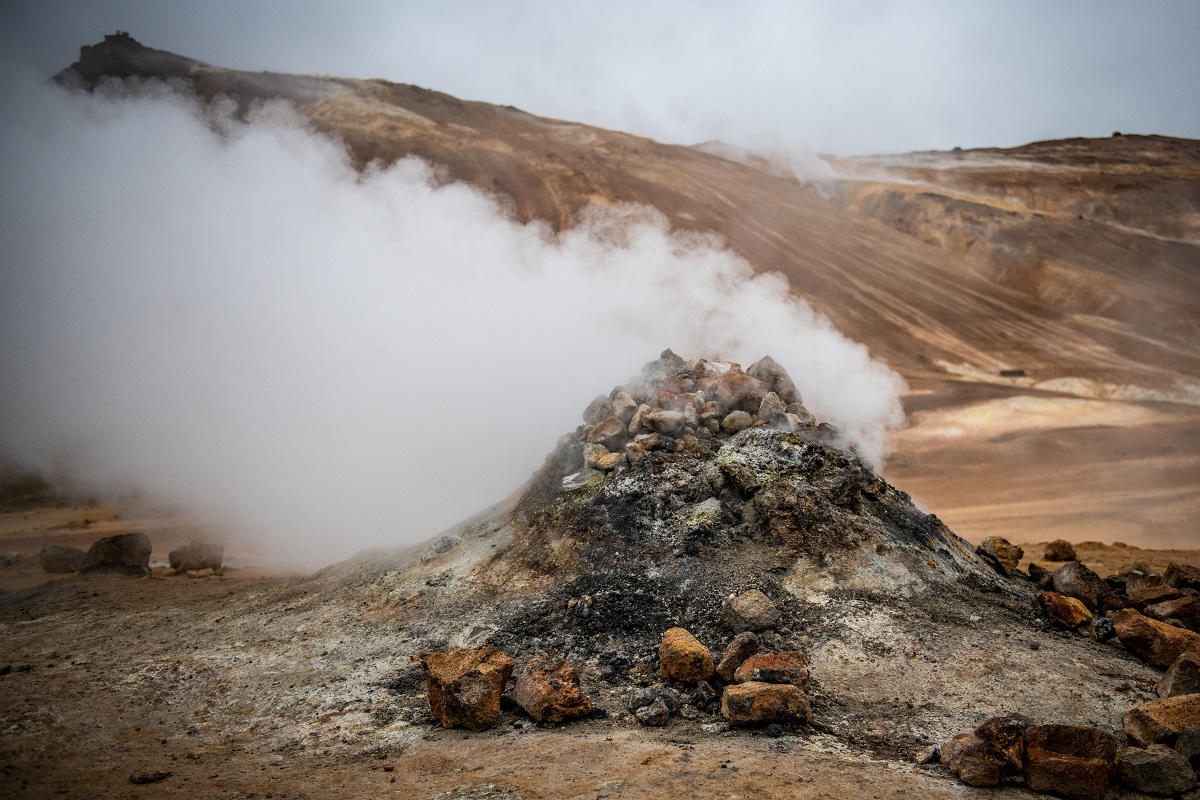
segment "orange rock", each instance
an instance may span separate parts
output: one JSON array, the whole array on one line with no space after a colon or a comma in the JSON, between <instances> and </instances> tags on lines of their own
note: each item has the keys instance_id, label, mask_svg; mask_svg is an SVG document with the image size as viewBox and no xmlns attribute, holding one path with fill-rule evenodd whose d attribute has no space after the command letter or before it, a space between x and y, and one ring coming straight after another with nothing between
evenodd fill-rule
<instances>
[{"instance_id":1,"label":"orange rock","mask_svg":"<svg viewBox=\"0 0 1200 800\"><path fill-rule=\"evenodd\" d=\"M1122 724L1124 731L1142 746L1159 743L1171 745L1184 729L1200 727L1200 695L1189 694L1150 701L1128 711L1123 717Z\"/></svg>"},{"instance_id":2,"label":"orange rock","mask_svg":"<svg viewBox=\"0 0 1200 800\"><path fill-rule=\"evenodd\" d=\"M448 652L422 654L420 660L425 672L430 709L444 728L463 727L480 732L492 726L500 719L500 699L513 668L513 661L492 645L477 650L461 649Z\"/></svg>"},{"instance_id":3,"label":"orange rock","mask_svg":"<svg viewBox=\"0 0 1200 800\"><path fill-rule=\"evenodd\" d=\"M794 685L802 689L808 685L809 675L806 660L797 652L776 652L774 653L762 653L751 656L735 671L734 680L738 683L757 682Z\"/></svg>"},{"instance_id":4,"label":"orange rock","mask_svg":"<svg viewBox=\"0 0 1200 800\"><path fill-rule=\"evenodd\" d=\"M1164 669L1172 665L1183 652L1200 653L1200 634L1147 618L1133 609L1124 609L1114 614L1114 625L1119 641L1149 664Z\"/></svg>"},{"instance_id":5,"label":"orange rock","mask_svg":"<svg viewBox=\"0 0 1200 800\"><path fill-rule=\"evenodd\" d=\"M562 660L554 660L547 654L543 653L534 658L523 670L511 698L524 709L534 721L557 723L586 716L592 709L592 701L581 691L578 671Z\"/></svg>"},{"instance_id":6,"label":"orange rock","mask_svg":"<svg viewBox=\"0 0 1200 800\"><path fill-rule=\"evenodd\" d=\"M670 629L664 633L660 647L660 657L661 673L664 678L678 680L689 683L694 683L708 679L714 673L714 664L710 651L685 629L677 627Z\"/></svg>"},{"instance_id":7,"label":"orange rock","mask_svg":"<svg viewBox=\"0 0 1200 800\"><path fill-rule=\"evenodd\" d=\"M810 719L811 712L808 700L799 688L790 684L773 684L758 682L747 682L726 687L722 696L721 713L731 725L742 726L767 725L772 723L787 724L807 723Z\"/></svg>"},{"instance_id":8,"label":"orange rock","mask_svg":"<svg viewBox=\"0 0 1200 800\"><path fill-rule=\"evenodd\" d=\"M1038 600L1045 612L1052 622L1068 629L1074 629L1092 620L1092 615L1081 601L1075 598L1067 597L1051 592L1044 592L1039 595Z\"/></svg>"},{"instance_id":9,"label":"orange rock","mask_svg":"<svg viewBox=\"0 0 1200 800\"><path fill-rule=\"evenodd\" d=\"M1112 775L1116 754L1116 741L1110 733L1101 729L1082 726L1056 725L1043 725L1027 728L1025 740L1025 783L1028 788L1038 792L1051 792L1072 800L1095 800L1103 795Z\"/></svg>"}]
</instances>

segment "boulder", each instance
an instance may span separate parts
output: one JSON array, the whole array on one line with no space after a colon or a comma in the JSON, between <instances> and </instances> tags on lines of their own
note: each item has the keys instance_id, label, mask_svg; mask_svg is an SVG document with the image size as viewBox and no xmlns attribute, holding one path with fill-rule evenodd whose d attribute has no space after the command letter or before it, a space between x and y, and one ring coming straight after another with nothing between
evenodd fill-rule
<instances>
[{"instance_id":1,"label":"boulder","mask_svg":"<svg viewBox=\"0 0 1200 800\"><path fill-rule=\"evenodd\" d=\"M1144 749L1136 747L1122 747L1118 753L1116 770L1118 779L1125 787L1137 792L1171 796L1187 791L1197 786L1196 774L1186 758L1173 749L1161 744L1153 744Z\"/></svg>"},{"instance_id":2,"label":"boulder","mask_svg":"<svg viewBox=\"0 0 1200 800\"><path fill-rule=\"evenodd\" d=\"M1050 561L1062 562L1077 561L1077 556L1074 546L1070 542L1061 539L1057 539L1047 544L1044 553L1044 559Z\"/></svg>"},{"instance_id":3,"label":"boulder","mask_svg":"<svg viewBox=\"0 0 1200 800\"><path fill-rule=\"evenodd\" d=\"M222 569L224 549L223 545L194 541L185 546L171 551L168 555L168 561L173 571L177 574L189 571L208 569L216 571Z\"/></svg>"},{"instance_id":4,"label":"boulder","mask_svg":"<svg viewBox=\"0 0 1200 800\"><path fill-rule=\"evenodd\" d=\"M1000 570L1004 574L1011 577L1017 573L1019 563L1024 553L1023 549L1018 546L1012 544L1002 537L990 536L983 539L976 549L977 553Z\"/></svg>"},{"instance_id":5,"label":"boulder","mask_svg":"<svg viewBox=\"0 0 1200 800\"><path fill-rule=\"evenodd\" d=\"M1171 563L1167 568L1162 577L1162 582L1166 585L1182 589L1191 589L1200 591L1200 567L1189 565Z\"/></svg>"},{"instance_id":6,"label":"boulder","mask_svg":"<svg viewBox=\"0 0 1200 800\"><path fill-rule=\"evenodd\" d=\"M749 413L740 410L736 410L727 414L721 423L721 429L730 434L734 434L752 426L754 419Z\"/></svg>"},{"instance_id":7,"label":"boulder","mask_svg":"<svg viewBox=\"0 0 1200 800\"><path fill-rule=\"evenodd\" d=\"M774 627L779 621L780 613L774 602L764 593L757 589L751 589L735 596L727 598L724 602L722 610L722 622L734 632L759 631Z\"/></svg>"},{"instance_id":8,"label":"boulder","mask_svg":"<svg viewBox=\"0 0 1200 800\"><path fill-rule=\"evenodd\" d=\"M1132 609L1123 609L1115 614L1113 619L1117 637L1121 643L1151 665L1164 669L1170 666L1185 652L1200 654L1200 634L1150 619Z\"/></svg>"},{"instance_id":9,"label":"boulder","mask_svg":"<svg viewBox=\"0 0 1200 800\"><path fill-rule=\"evenodd\" d=\"M1200 599L1193 596L1184 596L1175 599L1163 601L1146 606L1143 611L1146 616L1163 621L1171 619L1179 620L1185 627L1194 632L1200 632Z\"/></svg>"},{"instance_id":10,"label":"boulder","mask_svg":"<svg viewBox=\"0 0 1200 800\"><path fill-rule=\"evenodd\" d=\"M690 392L673 392L658 390L655 396L655 401L658 407L664 410L675 411L686 414L687 409L695 409L696 404L700 401L700 395Z\"/></svg>"},{"instance_id":11,"label":"boulder","mask_svg":"<svg viewBox=\"0 0 1200 800\"><path fill-rule=\"evenodd\" d=\"M1153 744L1173 744L1182 731L1191 728L1200 727L1200 694L1191 694L1158 699L1147 702L1126 712L1122 720L1123 730L1139 745L1146 746Z\"/></svg>"},{"instance_id":12,"label":"boulder","mask_svg":"<svg viewBox=\"0 0 1200 800\"><path fill-rule=\"evenodd\" d=\"M758 380L771 392L775 393L785 405L802 403L801 395L793 381L782 366L768 355L753 364L745 370L747 375Z\"/></svg>"},{"instance_id":13,"label":"boulder","mask_svg":"<svg viewBox=\"0 0 1200 800\"><path fill-rule=\"evenodd\" d=\"M678 411L654 410L642 418L643 424L653 431L667 436L676 437L682 434L685 424L684 414Z\"/></svg>"},{"instance_id":14,"label":"boulder","mask_svg":"<svg viewBox=\"0 0 1200 800\"><path fill-rule=\"evenodd\" d=\"M714 378L704 378L699 381L699 385L708 400L716 401L724 414L738 409L750 413L756 412L768 390L762 382L744 373L731 370Z\"/></svg>"},{"instance_id":15,"label":"boulder","mask_svg":"<svg viewBox=\"0 0 1200 800\"><path fill-rule=\"evenodd\" d=\"M85 552L79 548L61 546L53 543L46 543L40 550L38 557L42 570L47 573L71 573L78 572L84 560Z\"/></svg>"},{"instance_id":16,"label":"boulder","mask_svg":"<svg viewBox=\"0 0 1200 800\"><path fill-rule=\"evenodd\" d=\"M513 700L525 710L534 721L558 723L587 716L592 711L592 701L581 692L579 672L562 659L554 659L544 652L528 663L522 671L511 696Z\"/></svg>"},{"instance_id":17,"label":"boulder","mask_svg":"<svg viewBox=\"0 0 1200 800\"><path fill-rule=\"evenodd\" d=\"M795 652L775 652L752 655L735 671L734 680L737 683L756 682L782 684L791 684L803 689L807 687L809 679L807 663L803 656Z\"/></svg>"},{"instance_id":18,"label":"boulder","mask_svg":"<svg viewBox=\"0 0 1200 800\"><path fill-rule=\"evenodd\" d=\"M1111 592L1107 584L1094 572L1079 562L1068 562L1053 572L1053 588L1056 593L1081 600L1090 611L1101 610L1105 600Z\"/></svg>"},{"instance_id":19,"label":"boulder","mask_svg":"<svg viewBox=\"0 0 1200 800\"><path fill-rule=\"evenodd\" d=\"M96 573L105 573L138 576L150 576L149 559L152 548L149 538L143 533L135 532L100 539L91 546L85 555L79 569L79 574Z\"/></svg>"},{"instance_id":20,"label":"boulder","mask_svg":"<svg viewBox=\"0 0 1200 800\"><path fill-rule=\"evenodd\" d=\"M422 654L420 660L425 673L430 709L444 728L461 727L476 731L482 731L494 725L500 718L500 699L514 666L514 662L493 646L486 646L478 650L465 649Z\"/></svg>"},{"instance_id":21,"label":"boulder","mask_svg":"<svg viewBox=\"0 0 1200 800\"><path fill-rule=\"evenodd\" d=\"M976 729L975 736L987 744L993 752L1002 757L1001 774L1005 777L1022 775L1024 767L1025 733L1032 722L1029 718L1019 714L1009 714L988 719Z\"/></svg>"},{"instance_id":22,"label":"boulder","mask_svg":"<svg viewBox=\"0 0 1200 800\"><path fill-rule=\"evenodd\" d=\"M735 636L727 646L715 671L717 676L725 683L732 683L737 669L750 657L759 652L761 644L758 636L752 632L743 632Z\"/></svg>"},{"instance_id":23,"label":"boulder","mask_svg":"<svg viewBox=\"0 0 1200 800\"><path fill-rule=\"evenodd\" d=\"M997 786L1001 780L1005 759L981 739L971 732L957 735L941 744L940 750L940 762L959 780L971 786Z\"/></svg>"},{"instance_id":24,"label":"boulder","mask_svg":"<svg viewBox=\"0 0 1200 800\"><path fill-rule=\"evenodd\" d=\"M714 665L710 651L685 629L677 627L664 632L659 652L661 673L664 678L690 683L694 683L705 680L714 673Z\"/></svg>"},{"instance_id":25,"label":"boulder","mask_svg":"<svg viewBox=\"0 0 1200 800\"><path fill-rule=\"evenodd\" d=\"M1038 600L1043 609L1052 622L1071 631L1093 620L1092 615L1080 600L1071 597L1067 597L1051 592L1043 592L1038 596Z\"/></svg>"},{"instance_id":26,"label":"boulder","mask_svg":"<svg viewBox=\"0 0 1200 800\"><path fill-rule=\"evenodd\" d=\"M789 684L773 684L758 682L750 682L726 686L722 696L721 714L733 726L759 726L773 724L792 724L807 723L811 716L809 702L799 687Z\"/></svg>"},{"instance_id":27,"label":"boulder","mask_svg":"<svg viewBox=\"0 0 1200 800\"><path fill-rule=\"evenodd\" d=\"M1099 728L1063 725L1042 725L1027 728L1025 740L1025 785L1036 792L1050 792L1072 800L1095 800L1103 795L1112 775L1117 748L1116 741L1112 734Z\"/></svg>"},{"instance_id":28,"label":"boulder","mask_svg":"<svg viewBox=\"0 0 1200 800\"><path fill-rule=\"evenodd\" d=\"M627 422L623 422L616 416L610 416L603 419L588 429L585 442L603 445L609 450L616 450L623 446L628 437Z\"/></svg>"},{"instance_id":29,"label":"boulder","mask_svg":"<svg viewBox=\"0 0 1200 800\"><path fill-rule=\"evenodd\" d=\"M1191 651L1182 653L1179 657L1163 675L1157 683L1156 692L1161 698L1200 693L1200 655Z\"/></svg>"}]
</instances>

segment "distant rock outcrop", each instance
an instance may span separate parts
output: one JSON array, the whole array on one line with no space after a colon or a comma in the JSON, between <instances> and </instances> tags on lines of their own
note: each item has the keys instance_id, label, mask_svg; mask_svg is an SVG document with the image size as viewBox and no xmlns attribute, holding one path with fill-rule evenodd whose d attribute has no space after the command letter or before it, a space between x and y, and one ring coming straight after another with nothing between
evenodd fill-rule
<instances>
[{"instance_id":1,"label":"distant rock outcrop","mask_svg":"<svg viewBox=\"0 0 1200 800\"><path fill-rule=\"evenodd\" d=\"M79 574L96 573L105 573L135 576L150 576L149 559L153 547L145 533L135 532L100 539L92 545L85 555L79 569Z\"/></svg>"}]
</instances>

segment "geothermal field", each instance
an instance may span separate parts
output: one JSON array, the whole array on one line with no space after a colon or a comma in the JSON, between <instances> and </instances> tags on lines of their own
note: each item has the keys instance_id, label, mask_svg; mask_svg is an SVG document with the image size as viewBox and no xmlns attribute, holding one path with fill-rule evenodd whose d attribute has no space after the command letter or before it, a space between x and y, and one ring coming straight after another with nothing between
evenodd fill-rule
<instances>
[{"instance_id":1,"label":"geothermal field","mask_svg":"<svg viewBox=\"0 0 1200 800\"><path fill-rule=\"evenodd\" d=\"M118 31L53 76L4 90L14 112L3 126L4 270L0 312L0 797L547 799L673 797L859 798L1200 798L1200 140L1127 134L987 148L793 160L716 141L683 146L388 81L232 70L147 46Z\"/></svg>"}]
</instances>

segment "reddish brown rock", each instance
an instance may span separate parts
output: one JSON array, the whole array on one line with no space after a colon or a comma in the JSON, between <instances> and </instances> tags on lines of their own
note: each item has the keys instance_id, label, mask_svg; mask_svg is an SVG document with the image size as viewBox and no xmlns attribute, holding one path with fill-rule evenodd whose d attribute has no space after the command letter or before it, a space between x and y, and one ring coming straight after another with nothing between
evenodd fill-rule
<instances>
[{"instance_id":1,"label":"reddish brown rock","mask_svg":"<svg viewBox=\"0 0 1200 800\"><path fill-rule=\"evenodd\" d=\"M976 729L975 736L986 743L991 749L1003 759L1001 771L1003 777L1022 775L1024 766L1025 732L1032 722L1029 718L1019 714L1010 714L988 719Z\"/></svg>"},{"instance_id":2,"label":"reddish brown rock","mask_svg":"<svg viewBox=\"0 0 1200 800\"><path fill-rule=\"evenodd\" d=\"M610 450L616 450L624 444L628 436L627 423L622 422L617 416L609 416L596 423L587 431L586 442L599 444Z\"/></svg>"},{"instance_id":3,"label":"reddish brown rock","mask_svg":"<svg viewBox=\"0 0 1200 800\"><path fill-rule=\"evenodd\" d=\"M1153 744L1146 748L1124 747L1119 752L1117 762L1117 776L1121 784L1135 792L1158 795L1175 796L1196 787L1197 781L1195 772L1184 756L1172 749L1160 744Z\"/></svg>"},{"instance_id":4,"label":"reddish brown rock","mask_svg":"<svg viewBox=\"0 0 1200 800\"><path fill-rule=\"evenodd\" d=\"M1059 539L1048 543L1044 551L1044 559L1049 561L1064 562L1078 560L1074 546L1066 540Z\"/></svg>"},{"instance_id":5,"label":"reddish brown rock","mask_svg":"<svg viewBox=\"0 0 1200 800\"><path fill-rule=\"evenodd\" d=\"M224 549L222 545L193 541L187 545L169 552L168 559L171 568L177 574L190 571L209 569L216 571L222 569Z\"/></svg>"},{"instance_id":6,"label":"reddish brown rock","mask_svg":"<svg viewBox=\"0 0 1200 800\"><path fill-rule=\"evenodd\" d=\"M1051 592L1044 592L1039 595L1038 600L1046 614L1052 622L1062 627L1072 630L1092 620L1092 615L1083 603L1075 598L1067 597Z\"/></svg>"},{"instance_id":7,"label":"reddish brown rock","mask_svg":"<svg viewBox=\"0 0 1200 800\"><path fill-rule=\"evenodd\" d=\"M664 391L660 390L656 392L656 402L659 407L665 410L683 412L688 408L694 407L699 399L697 394L688 392L684 393L680 393Z\"/></svg>"},{"instance_id":8,"label":"reddish brown rock","mask_svg":"<svg viewBox=\"0 0 1200 800\"><path fill-rule=\"evenodd\" d=\"M737 410L753 413L758 409L768 389L762 382L744 373L731 370L717 377L701 379L698 384L708 400L712 400L718 403L724 413Z\"/></svg>"},{"instance_id":9,"label":"reddish brown rock","mask_svg":"<svg viewBox=\"0 0 1200 800\"><path fill-rule=\"evenodd\" d=\"M1182 589L1188 588L1200 591L1200 567L1189 565L1171 563L1162 575L1163 584Z\"/></svg>"},{"instance_id":10,"label":"reddish brown rock","mask_svg":"<svg viewBox=\"0 0 1200 800\"><path fill-rule=\"evenodd\" d=\"M584 717L592 711L592 702L581 690L579 673L564 660L552 658L544 653L537 656L524 667L511 696L513 700L525 710L534 721L558 723Z\"/></svg>"},{"instance_id":11,"label":"reddish brown rock","mask_svg":"<svg viewBox=\"0 0 1200 800\"><path fill-rule=\"evenodd\" d=\"M462 649L447 652L423 654L420 658L426 677L428 698L431 710L444 728L463 727L476 731L484 730L494 725L500 718L500 699L513 668L513 661L493 646L487 646L478 650Z\"/></svg>"},{"instance_id":12,"label":"reddish brown rock","mask_svg":"<svg viewBox=\"0 0 1200 800\"><path fill-rule=\"evenodd\" d=\"M998 536L989 536L982 540L976 549L976 552L1006 575L1011 576L1016 574L1019 563L1024 553L1023 549Z\"/></svg>"},{"instance_id":13,"label":"reddish brown rock","mask_svg":"<svg viewBox=\"0 0 1200 800\"><path fill-rule=\"evenodd\" d=\"M1115 630L1119 641L1153 667L1167 668L1184 652L1200 653L1200 634L1150 619L1132 609L1122 609L1113 616Z\"/></svg>"},{"instance_id":14,"label":"reddish brown rock","mask_svg":"<svg viewBox=\"0 0 1200 800\"><path fill-rule=\"evenodd\" d=\"M1050 792L1072 800L1095 800L1103 795L1113 773L1117 744L1113 735L1099 728L1062 725L1043 725L1027 728L1025 742L1025 781L1027 788L1040 792Z\"/></svg>"},{"instance_id":15,"label":"reddish brown rock","mask_svg":"<svg viewBox=\"0 0 1200 800\"><path fill-rule=\"evenodd\" d=\"M971 786L995 786L1000 783L1005 760L984 741L971 732L954 736L940 746L940 762L959 780Z\"/></svg>"},{"instance_id":16,"label":"reddish brown rock","mask_svg":"<svg viewBox=\"0 0 1200 800\"><path fill-rule=\"evenodd\" d=\"M734 679L735 683L757 682L781 684L791 684L803 689L807 687L809 679L807 663L803 656L795 652L776 652L751 655L735 672Z\"/></svg>"},{"instance_id":17,"label":"reddish brown rock","mask_svg":"<svg viewBox=\"0 0 1200 800\"><path fill-rule=\"evenodd\" d=\"M1181 590L1175 587L1136 582L1127 585L1126 594L1130 604L1139 610L1143 610L1149 606L1180 599L1186 596Z\"/></svg>"},{"instance_id":18,"label":"reddish brown rock","mask_svg":"<svg viewBox=\"0 0 1200 800\"><path fill-rule=\"evenodd\" d=\"M1156 685L1156 693L1161 697L1173 697L1181 695L1200 693L1200 656L1191 652L1184 652L1163 675Z\"/></svg>"},{"instance_id":19,"label":"reddish brown rock","mask_svg":"<svg viewBox=\"0 0 1200 800\"><path fill-rule=\"evenodd\" d=\"M1053 573L1037 564L1031 561L1028 568L1028 574L1040 590L1048 591L1053 588Z\"/></svg>"},{"instance_id":20,"label":"reddish brown rock","mask_svg":"<svg viewBox=\"0 0 1200 800\"><path fill-rule=\"evenodd\" d=\"M1125 732L1140 745L1145 746L1156 743L1172 745L1180 733L1186 729L1200 727L1200 694L1191 694L1153 700L1126 712L1122 720L1122 725Z\"/></svg>"},{"instance_id":21,"label":"reddish brown rock","mask_svg":"<svg viewBox=\"0 0 1200 800\"><path fill-rule=\"evenodd\" d=\"M750 682L726 686L722 697L721 713L732 726L758 726L772 724L795 724L806 723L810 720L811 712L808 700L799 688L790 684L773 684L757 682Z\"/></svg>"},{"instance_id":22,"label":"reddish brown rock","mask_svg":"<svg viewBox=\"0 0 1200 800\"><path fill-rule=\"evenodd\" d=\"M85 555L79 569L79 574L96 573L105 573L135 576L146 576L150 575L149 560L152 548L149 538L144 533L136 532L100 539L91 546Z\"/></svg>"},{"instance_id":23,"label":"reddish brown rock","mask_svg":"<svg viewBox=\"0 0 1200 800\"><path fill-rule=\"evenodd\" d=\"M677 627L664 632L659 652L661 673L664 678L693 683L705 680L714 673L714 664L710 651L685 629Z\"/></svg>"},{"instance_id":24,"label":"reddish brown rock","mask_svg":"<svg viewBox=\"0 0 1200 800\"><path fill-rule=\"evenodd\" d=\"M1183 623L1185 627L1194 632L1200 632L1200 599L1193 596L1185 596L1146 606L1143 612L1146 616L1160 620L1176 619Z\"/></svg>"},{"instance_id":25,"label":"reddish brown rock","mask_svg":"<svg viewBox=\"0 0 1200 800\"><path fill-rule=\"evenodd\" d=\"M1068 562L1053 572L1053 588L1056 593L1081 600L1090 611L1096 611L1101 609L1105 600L1111 591L1105 582L1094 572L1079 562Z\"/></svg>"},{"instance_id":26,"label":"reddish brown rock","mask_svg":"<svg viewBox=\"0 0 1200 800\"><path fill-rule=\"evenodd\" d=\"M758 635L752 632L743 632L735 636L727 646L715 671L716 675L727 684L733 682L736 671L748 658L759 652L761 645Z\"/></svg>"}]
</instances>

